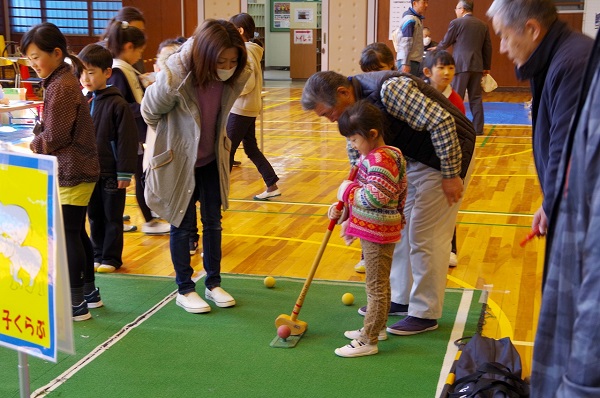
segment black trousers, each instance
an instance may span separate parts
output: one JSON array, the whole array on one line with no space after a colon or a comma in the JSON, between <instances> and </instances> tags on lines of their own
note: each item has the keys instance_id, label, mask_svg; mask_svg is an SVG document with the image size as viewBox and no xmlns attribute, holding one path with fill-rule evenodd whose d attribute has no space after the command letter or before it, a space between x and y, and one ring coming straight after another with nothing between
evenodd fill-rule
<instances>
[{"instance_id":1,"label":"black trousers","mask_svg":"<svg viewBox=\"0 0 600 398\"><path fill-rule=\"evenodd\" d=\"M84 283L93 283L95 278L94 273L92 244L85 228L86 210L87 206L62 205L63 222L65 234L68 267L69 271L70 288L82 288Z\"/></svg>"},{"instance_id":2,"label":"black trousers","mask_svg":"<svg viewBox=\"0 0 600 398\"><path fill-rule=\"evenodd\" d=\"M122 218L125 206L126 193L126 189L118 189L116 176L111 176L107 177L101 177L95 187L88 205L88 213L94 257L94 262L113 266L118 269L122 264L123 238L123 223Z\"/></svg>"}]
</instances>

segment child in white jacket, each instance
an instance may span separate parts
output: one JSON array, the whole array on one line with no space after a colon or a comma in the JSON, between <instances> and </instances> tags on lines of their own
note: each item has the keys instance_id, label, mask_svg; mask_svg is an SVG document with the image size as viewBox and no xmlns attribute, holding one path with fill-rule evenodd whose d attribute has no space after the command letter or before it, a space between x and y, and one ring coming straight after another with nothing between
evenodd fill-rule
<instances>
[{"instance_id":1,"label":"child in white jacket","mask_svg":"<svg viewBox=\"0 0 600 398\"><path fill-rule=\"evenodd\" d=\"M235 153L241 142L246 154L256 167L261 175L267 187L264 192L254 196L254 200L267 200L282 194L277 185L279 178L270 164L258 147L255 132L255 121L261 110L262 101L261 94L263 82L261 65L261 61L264 51L262 44L259 40L254 39L255 23L252 17L246 13L240 13L230 18L230 22L234 24L244 39L248 57L248 64L252 70L252 74L245 86L241 95L234 104L228 119L227 128L227 135L231 141L230 164L230 170L233 165Z\"/></svg>"}]
</instances>

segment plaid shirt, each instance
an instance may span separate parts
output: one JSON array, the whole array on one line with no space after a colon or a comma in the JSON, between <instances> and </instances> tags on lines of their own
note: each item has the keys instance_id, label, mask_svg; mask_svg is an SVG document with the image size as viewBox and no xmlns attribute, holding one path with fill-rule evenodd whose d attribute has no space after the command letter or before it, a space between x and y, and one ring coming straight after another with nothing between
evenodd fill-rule
<instances>
[{"instance_id":1,"label":"plaid shirt","mask_svg":"<svg viewBox=\"0 0 600 398\"><path fill-rule=\"evenodd\" d=\"M433 145L441 164L441 171L443 178L453 178L460 175L461 169L462 154L453 117L440 105L423 94L418 88L412 79L403 77L393 77L384 82L381 89L381 98L387 112L392 116L407 123L412 129L430 133Z\"/></svg>"}]
</instances>

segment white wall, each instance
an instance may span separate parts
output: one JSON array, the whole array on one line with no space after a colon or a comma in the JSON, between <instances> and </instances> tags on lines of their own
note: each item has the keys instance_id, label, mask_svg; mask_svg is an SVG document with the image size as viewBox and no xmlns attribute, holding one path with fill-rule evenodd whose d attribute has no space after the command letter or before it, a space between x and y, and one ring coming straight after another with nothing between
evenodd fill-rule
<instances>
[{"instance_id":1,"label":"white wall","mask_svg":"<svg viewBox=\"0 0 600 398\"><path fill-rule=\"evenodd\" d=\"M266 23L265 32L265 41L266 39L265 48L265 67L290 67L290 32L270 32L271 20L270 0L265 0L267 6L265 7L266 13L265 19Z\"/></svg>"},{"instance_id":2,"label":"white wall","mask_svg":"<svg viewBox=\"0 0 600 398\"><path fill-rule=\"evenodd\" d=\"M367 45L367 30L368 0L356 0L351 3L346 0L330 0L329 5L329 69L347 75L352 75L360 72L359 61L361 51Z\"/></svg>"},{"instance_id":3,"label":"white wall","mask_svg":"<svg viewBox=\"0 0 600 398\"><path fill-rule=\"evenodd\" d=\"M596 0L587 0L584 5L583 26L583 33L595 38L598 31L598 27L596 25L596 19L600 17L600 1Z\"/></svg>"}]
</instances>

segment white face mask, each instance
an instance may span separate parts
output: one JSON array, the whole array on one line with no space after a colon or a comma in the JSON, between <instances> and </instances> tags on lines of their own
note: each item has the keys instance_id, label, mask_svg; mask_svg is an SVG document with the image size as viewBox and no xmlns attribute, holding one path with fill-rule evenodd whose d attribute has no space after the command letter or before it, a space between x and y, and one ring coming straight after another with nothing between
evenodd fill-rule
<instances>
[{"instance_id":1,"label":"white face mask","mask_svg":"<svg viewBox=\"0 0 600 398\"><path fill-rule=\"evenodd\" d=\"M427 46L431 43L431 38L429 37L424 37L423 39L423 43L426 47Z\"/></svg>"},{"instance_id":2,"label":"white face mask","mask_svg":"<svg viewBox=\"0 0 600 398\"><path fill-rule=\"evenodd\" d=\"M232 77L235 72L236 68L237 67L235 67L228 70L224 69L217 69L217 74L219 78L221 81L225 81Z\"/></svg>"}]
</instances>

